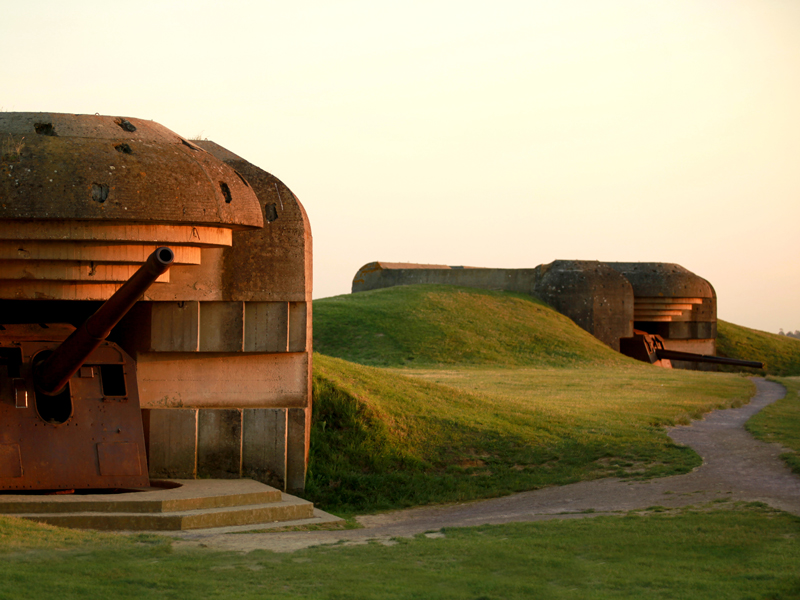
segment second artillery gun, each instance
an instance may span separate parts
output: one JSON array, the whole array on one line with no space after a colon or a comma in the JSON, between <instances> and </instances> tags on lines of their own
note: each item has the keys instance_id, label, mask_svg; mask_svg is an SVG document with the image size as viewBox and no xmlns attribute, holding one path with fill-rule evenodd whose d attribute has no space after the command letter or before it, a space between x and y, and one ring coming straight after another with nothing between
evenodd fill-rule
<instances>
[{"instance_id":1,"label":"second artillery gun","mask_svg":"<svg viewBox=\"0 0 800 600\"><path fill-rule=\"evenodd\" d=\"M136 364L130 356L117 345L105 340L112 329L160 275L168 270L175 258L171 248L161 247L153 252L142 267L87 320L78 328L65 324L26 324L0 325L0 438L0 490L41 490L139 488L149 486L143 427L136 377Z\"/></svg>"},{"instance_id":2,"label":"second artillery gun","mask_svg":"<svg viewBox=\"0 0 800 600\"><path fill-rule=\"evenodd\" d=\"M620 353L635 359L668 368L672 368L671 360L690 362L716 364L761 369L765 365L761 362L679 351L666 349L663 338L656 334L651 334L635 329L632 337L620 338Z\"/></svg>"}]
</instances>

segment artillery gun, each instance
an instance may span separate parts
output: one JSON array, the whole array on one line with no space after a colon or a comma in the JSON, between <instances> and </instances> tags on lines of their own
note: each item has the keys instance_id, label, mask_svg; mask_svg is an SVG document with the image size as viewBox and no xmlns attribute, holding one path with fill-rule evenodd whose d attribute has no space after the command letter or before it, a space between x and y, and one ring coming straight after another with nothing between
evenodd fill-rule
<instances>
[{"instance_id":1,"label":"artillery gun","mask_svg":"<svg viewBox=\"0 0 800 600\"><path fill-rule=\"evenodd\" d=\"M146 291L173 264L174 254L170 248L160 246L145 262L79 329L67 324L0 324L0 490L41 490L137 488L149 486L142 417L139 400L135 362L122 348L106 340L112 329Z\"/></svg>"},{"instance_id":2,"label":"artillery gun","mask_svg":"<svg viewBox=\"0 0 800 600\"><path fill-rule=\"evenodd\" d=\"M764 363L757 361L751 361L711 355L707 355L666 349L663 338L656 334L651 334L635 329L632 337L620 338L620 352L625 355L638 360L667 368L672 368L671 360L690 362L717 364L762 369Z\"/></svg>"}]
</instances>

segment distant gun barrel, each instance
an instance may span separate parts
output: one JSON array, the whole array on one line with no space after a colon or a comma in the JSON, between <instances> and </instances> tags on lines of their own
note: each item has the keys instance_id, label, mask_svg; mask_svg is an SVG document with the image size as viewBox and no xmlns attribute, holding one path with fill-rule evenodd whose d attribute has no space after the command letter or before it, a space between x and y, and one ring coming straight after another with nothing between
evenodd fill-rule
<instances>
[{"instance_id":1,"label":"distant gun barrel","mask_svg":"<svg viewBox=\"0 0 800 600\"><path fill-rule=\"evenodd\" d=\"M114 327L134 305L155 280L169 269L174 260L174 253L169 247L158 247L148 258L144 265L140 268L85 322L77 329L55 350L41 362L34 366L35 379L38 390L47 395L58 395L70 379L80 368L90 355L106 338Z\"/></svg>"},{"instance_id":2,"label":"distant gun barrel","mask_svg":"<svg viewBox=\"0 0 800 600\"><path fill-rule=\"evenodd\" d=\"M737 359L708 355L697 354L664 349L659 348L654 351L659 359L664 359L685 361L709 363L748 367L762 369L764 364L762 362Z\"/></svg>"}]
</instances>

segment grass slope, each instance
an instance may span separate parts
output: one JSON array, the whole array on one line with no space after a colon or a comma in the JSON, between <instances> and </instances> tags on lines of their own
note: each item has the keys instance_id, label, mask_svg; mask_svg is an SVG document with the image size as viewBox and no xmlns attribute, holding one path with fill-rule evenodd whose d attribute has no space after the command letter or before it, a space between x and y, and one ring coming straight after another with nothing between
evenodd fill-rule
<instances>
[{"instance_id":1,"label":"grass slope","mask_svg":"<svg viewBox=\"0 0 800 600\"><path fill-rule=\"evenodd\" d=\"M415 285L389 288L333 297L314 301L314 349L321 353L365 365L382 366L409 366L442 364L563 367L586 365L618 365L630 362L575 325L572 321L529 295L436 285Z\"/></svg>"},{"instance_id":2,"label":"grass slope","mask_svg":"<svg viewBox=\"0 0 800 600\"><path fill-rule=\"evenodd\" d=\"M800 340L748 328L719 320L717 324L717 355L748 360L757 360L765 363L765 367L761 374L780 376L800 375ZM748 370L758 374L758 370Z\"/></svg>"},{"instance_id":3,"label":"grass slope","mask_svg":"<svg viewBox=\"0 0 800 600\"><path fill-rule=\"evenodd\" d=\"M699 457L687 448L673 445L662 426L687 421L713 409L743 402L752 395L752 383L736 375L666 370L636 363L620 368L545 369L527 368L506 369L470 368L391 371L315 354L311 460L305 495L326 510L347 514L439 502L469 500L604 476L647 477L688 471L700 463Z\"/></svg>"}]
</instances>

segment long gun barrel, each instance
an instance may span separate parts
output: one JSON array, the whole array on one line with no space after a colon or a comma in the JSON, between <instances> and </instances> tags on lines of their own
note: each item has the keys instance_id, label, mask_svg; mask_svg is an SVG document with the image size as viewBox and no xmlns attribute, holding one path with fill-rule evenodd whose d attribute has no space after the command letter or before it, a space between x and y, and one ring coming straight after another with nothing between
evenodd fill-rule
<instances>
[{"instance_id":1,"label":"long gun barrel","mask_svg":"<svg viewBox=\"0 0 800 600\"><path fill-rule=\"evenodd\" d=\"M133 274L82 326L77 329L55 350L44 360L34 367L36 384L39 390L48 396L60 393L69 380L80 368L89 356L105 339L113 328L132 307L157 278L168 270L174 259L174 252L168 247L158 247L148 258L144 265Z\"/></svg>"},{"instance_id":2,"label":"long gun barrel","mask_svg":"<svg viewBox=\"0 0 800 600\"><path fill-rule=\"evenodd\" d=\"M665 359L687 361L700 362L741 366L761 369L764 366L762 362L737 359L715 356L690 353L658 348L655 352L659 359Z\"/></svg>"}]
</instances>

